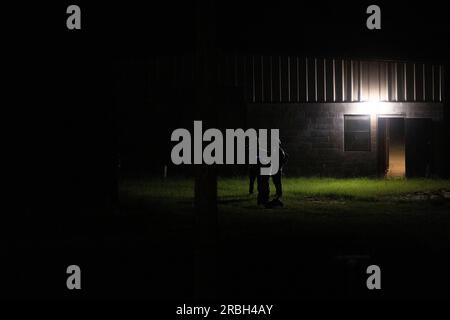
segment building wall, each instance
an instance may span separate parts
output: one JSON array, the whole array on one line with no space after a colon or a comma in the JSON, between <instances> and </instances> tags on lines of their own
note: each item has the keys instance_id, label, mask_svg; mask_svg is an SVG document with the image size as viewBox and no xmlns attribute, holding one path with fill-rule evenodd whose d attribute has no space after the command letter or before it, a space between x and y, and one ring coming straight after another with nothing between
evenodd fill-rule
<instances>
[{"instance_id":1,"label":"building wall","mask_svg":"<svg viewBox=\"0 0 450 320\"><path fill-rule=\"evenodd\" d=\"M442 102L445 94L444 89L445 72L442 64L427 61L371 60L333 57L314 57L275 55L274 56L236 54L232 55L220 55L217 60L216 80L220 87L242 89L246 101L252 103L359 102L376 100L390 102ZM161 87L195 87L195 57L189 56L153 57L146 62L145 68L150 88L159 92Z\"/></svg>"},{"instance_id":2,"label":"building wall","mask_svg":"<svg viewBox=\"0 0 450 320\"><path fill-rule=\"evenodd\" d=\"M443 113L443 107L441 103L360 103L329 103L251 104L247 104L247 123L249 128L280 128L280 138L289 155L289 160L285 173L289 175L348 176L375 176L377 172L377 118L381 115L396 115L408 118L432 118L436 139L434 145L435 152L439 152L440 149ZM344 117L348 114L371 114L371 151L344 151ZM441 157L437 154L434 158L439 167Z\"/></svg>"}]
</instances>

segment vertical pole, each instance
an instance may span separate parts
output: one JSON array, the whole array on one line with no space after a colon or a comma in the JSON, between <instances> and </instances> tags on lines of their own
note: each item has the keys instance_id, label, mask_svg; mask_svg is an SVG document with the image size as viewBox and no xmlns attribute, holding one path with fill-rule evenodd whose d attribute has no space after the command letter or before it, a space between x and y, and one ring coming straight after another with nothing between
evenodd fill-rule
<instances>
[{"instance_id":1,"label":"vertical pole","mask_svg":"<svg viewBox=\"0 0 450 320\"><path fill-rule=\"evenodd\" d=\"M215 297L216 293L215 289L217 261L216 253L217 249L217 178L216 165L209 166L203 164L195 167L194 205L195 213L195 262L194 266L195 282L195 299L210 299ZM215 1L197 0L196 7L196 50L195 54L196 60L195 68L196 118L202 120L206 126L216 127L217 123L217 93L218 83L216 74L218 55L215 39Z\"/></svg>"}]
</instances>

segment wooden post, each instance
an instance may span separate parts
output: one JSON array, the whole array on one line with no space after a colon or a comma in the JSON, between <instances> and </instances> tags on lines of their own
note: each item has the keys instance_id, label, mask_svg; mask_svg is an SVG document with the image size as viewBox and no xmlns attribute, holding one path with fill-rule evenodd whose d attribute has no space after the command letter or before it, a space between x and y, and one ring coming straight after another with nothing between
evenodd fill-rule
<instances>
[{"instance_id":1,"label":"wooden post","mask_svg":"<svg viewBox=\"0 0 450 320\"><path fill-rule=\"evenodd\" d=\"M216 167L208 165L198 165L195 174L195 198L194 202L196 218L195 261L195 298L200 299L213 299L215 295L215 286L217 227L217 180ZM203 120L203 128L212 127L217 127L217 67L218 55L215 44L215 0L196 0L196 64L195 73L196 95L196 120Z\"/></svg>"}]
</instances>

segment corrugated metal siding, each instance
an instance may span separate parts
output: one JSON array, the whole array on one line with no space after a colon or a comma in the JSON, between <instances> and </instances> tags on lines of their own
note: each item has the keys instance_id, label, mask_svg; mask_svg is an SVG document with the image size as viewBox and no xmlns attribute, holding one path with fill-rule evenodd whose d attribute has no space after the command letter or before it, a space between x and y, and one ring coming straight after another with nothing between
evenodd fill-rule
<instances>
[{"instance_id":1,"label":"corrugated metal siding","mask_svg":"<svg viewBox=\"0 0 450 320\"><path fill-rule=\"evenodd\" d=\"M220 57L217 69L217 76L220 84L226 87L236 87L243 88L247 101L256 103L345 102L382 101L393 102L442 102L444 96L443 91L443 66L435 64L393 61L378 61L290 56L232 55ZM191 85L194 79L193 57L154 57L149 66L151 83L185 86Z\"/></svg>"},{"instance_id":2,"label":"corrugated metal siding","mask_svg":"<svg viewBox=\"0 0 450 320\"><path fill-rule=\"evenodd\" d=\"M244 86L247 100L251 102L284 102L343 102L384 101L393 102L397 101L408 102L441 102L443 97L443 67L439 65L409 62L381 61L374 61L283 56L248 56L235 60L235 65L230 65L230 60L225 61L223 69L230 73L237 72L241 70L248 75L247 80L230 82L229 79L239 78L232 75L218 79L226 86Z\"/></svg>"}]
</instances>

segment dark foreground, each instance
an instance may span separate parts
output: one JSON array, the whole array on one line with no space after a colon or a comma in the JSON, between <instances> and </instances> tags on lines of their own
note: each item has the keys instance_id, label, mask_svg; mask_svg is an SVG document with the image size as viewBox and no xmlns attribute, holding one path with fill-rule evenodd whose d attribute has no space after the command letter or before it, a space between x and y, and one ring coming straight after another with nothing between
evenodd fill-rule
<instances>
[{"instance_id":1,"label":"dark foreground","mask_svg":"<svg viewBox=\"0 0 450 320\"><path fill-rule=\"evenodd\" d=\"M449 181L430 182L416 181L409 185L378 185L378 181L300 180L288 180L285 185L284 208L262 209L255 205L255 197L246 195L245 179L223 180L219 186L219 225L217 246L212 255L215 279L213 287L216 301L273 301L299 299L380 299L449 298L450 274L450 201L448 197ZM119 208L114 214L82 208L82 214L71 219L64 216L48 218L34 217L32 223L21 226L20 233L8 242L7 257L3 265L9 275L2 294L10 298L133 298L188 301L195 297L195 223L191 192L191 181L180 180L166 181L124 181L122 183ZM66 290L66 267L71 264L78 264L82 270L82 291L76 292ZM381 268L381 290L369 291L366 287L366 267L374 263Z\"/></svg>"}]
</instances>

